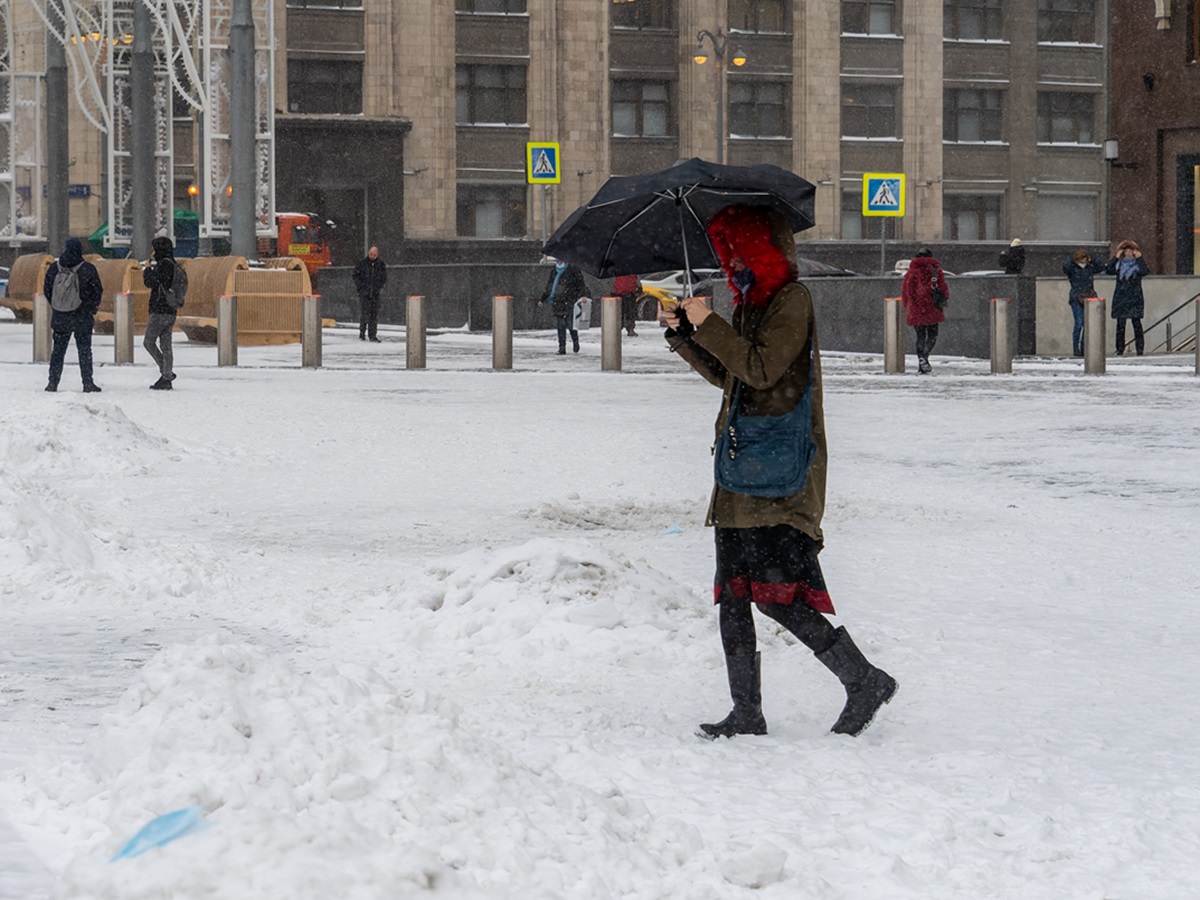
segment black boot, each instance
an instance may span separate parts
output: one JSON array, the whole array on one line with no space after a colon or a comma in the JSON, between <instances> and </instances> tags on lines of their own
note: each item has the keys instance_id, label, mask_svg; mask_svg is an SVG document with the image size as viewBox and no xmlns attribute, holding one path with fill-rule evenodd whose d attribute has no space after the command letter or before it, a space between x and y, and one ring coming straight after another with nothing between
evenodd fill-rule
<instances>
[{"instance_id":1,"label":"black boot","mask_svg":"<svg viewBox=\"0 0 1200 900\"><path fill-rule=\"evenodd\" d=\"M763 735L767 733L767 727L761 708L760 653L726 656L727 671L733 705L733 709L725 719L718 723L699 725L704 734L710 738L729 737L739 734Z\"/></svg>"},{"instance_id":2,"label":"black boot","mask_svg":"<svg viewBox=\"0 0 1200 900\"><path fill-rule=\"evenodd\" d=\"M897 689L897 682L883 670L873 666L867 661L843 627L838 627L836 643L820 653L816 654L816 658L837 676L846 689L847 699L844 709L831 731L840 734L858 735L869 725L880 707L891 700Z\"/></svg>"}]
</instances>

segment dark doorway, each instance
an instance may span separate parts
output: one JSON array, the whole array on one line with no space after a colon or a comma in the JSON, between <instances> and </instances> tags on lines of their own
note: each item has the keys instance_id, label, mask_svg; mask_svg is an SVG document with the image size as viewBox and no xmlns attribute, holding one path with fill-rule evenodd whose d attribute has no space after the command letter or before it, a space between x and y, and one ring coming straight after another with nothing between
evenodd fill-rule
<instances>
[{"instance_id":1,"label":"dark doorway","mask_svg":"<svg viewBox=\"0 0 1200 900\"><path fill-rule=\"evenodd\" d=\"M305 187L297 190L297 195L305 205L305 209L296 211L315 213L323 219L332 221L335 227L326 231L326 237L330 245L333 266L352 266L366 254L366 188L335 188Z\"/></svg>"},{"instance_id":2,"label":"dark doorway","mask_svg":"<svg viewBox=\"0 0 1200 900\"><path fill-rule=\"evenodd\" d=\"M1176 215L1176 253L1175 274L1200 274L1200 245L1197 241L1197 235L1200 231L1200 155L1185 155L1177 158L1176 189L1177 202Z\"/></svg>"}]
</instances>

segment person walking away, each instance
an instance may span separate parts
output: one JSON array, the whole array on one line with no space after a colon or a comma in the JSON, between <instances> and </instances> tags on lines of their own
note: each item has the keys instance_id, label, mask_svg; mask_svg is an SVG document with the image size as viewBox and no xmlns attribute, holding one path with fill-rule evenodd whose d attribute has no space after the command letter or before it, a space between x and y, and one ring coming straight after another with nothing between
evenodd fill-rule
<instances>
[{"instance_id":1,"label":"person walking away","mask_svg":"<svg viewBox=\"0 0 1200 900\"><path fill-rule=\"evenodd\" d=\"M43 285L43 294L50 303L52 311L51 325L53 334L53 344L46 392L56 392L61 377L67 348L73 335L77 351L84 393L100 392L101 388L94 382L91 340L95 316L101 301L103 290L98 272L93 264L83 259L82 244L78 238L70 238L65 242L63 254L48 268Z\"/></svg>"},{"instance_id":2,"label":"person walking away","mask_svg":"<svg viewBox=\"0 0 1200 900\"><path fill-rule=\"evenodd\" d=\"M893 697L898 685L888 673L868 662L843 626L835 629L825 616L835 613L817 557L824 543L821 521L825 504L827 461L820 356L811 294L796 279L795 237L782 214L765 207L735 205L718 212L707 228L733 292L734 306L730 322L715 313L698 297L683 298L679 307L663 310L668 344L703 377L724 392L715 427L721 435L736 397L747 416L783 416L811 399L812 463L800 489L790 496L768 498L714 487L705 524L715 528L716 566L714 593L733 709L724 720L699 726L703 735L711 738L768 732L761 705L761 654L757 652L753 607L793 633L844 686L847 700L832 732L857 736L872 720L879 708ZM801 477L781 475L789 490Z\"/></svg>"},{"instance_id":3,"label":"person walking away","mask_svg":"<svg viewBox=\"0 0 1200 900\"><path fill-rule=\"evenodd\" d=\"M538 303L539 308L549 301L556 323L559 355L565 355L566 337L569 330L575 354L580 351L578 331L571 326L575 302L588 294L582 271L575 266L562 261L557 261L553 270L548 277L546 285Z\"/></svg>"},{"instance_id":4,"label":"person walking away","mask_svg":"<svg viewBox=\"0 0 1200 900\"><path fill-rule=\"evenodd\" d=\"M622 323L628 336L636 336L636 301L639 290L639 281L636 274L620 275L613 280L612 293L620 299L621 307Z\"/></svg>"},{"instance_id":5,"label":"person walking away","mask_svg":"<svg viewBox=\"0 0 1200 900\"><path fill-rule=\"evenodd\" d=\"M1142 282L1143 277L1149 274L1149 269L1136 242L1127 239L1118 245L1116 253L1106 266L1106 273L1117 276L1112 299L1111 317L1117 320L1116 335L1116 355L1123 356L1126 346L1126 319L1132 319L1136 356L1144 355L1145 342L1142 321L1145 303Z\"/></svg>"},{"instance_id":6,"label":"person walking away","mask_svg":"<svg viewBox=\"0 0 1200 900\"><path fill-rule=\"evenodd\" d=\"M1014 238L1009 247L999 253L999 264L1007 275L1018 275L1022 274L1026 262L1025 251L1020 238Z\"/></svg>"},{"instance_id":7,"label":"person walking away","mask_svg":"<svg viewBox=\"0 0 1200 900\"><path fill-rule=\"evenodd\" d=\"M179 268L173 256L174 246L169 238L162 236L152 240L152 257L143 270L143 282L150 290L148 315L143 344L159 368L160 378L149 387L153 390L172 390L174 381L172 336L177 314L177 307L170 302L172 297L171 290L175 287Z\"/></svg>"},{"instance_id":8,"label":"person walking away","mask_svg":"<svg viewBox=\"0 0 1200 900\"><path fill-rule=\"evenodd\" d=\"M1078 248L1063 264L1062 269L1069 282L1070 288L1068 300L1074 320L1072 336L1073 356L1080 357L1084 356L1083 339L1084 315L1084 304L1087 299L1096 297L1094 286L1094 275L1105 271L1107 265L1103 262L1093 261L1086 248Z\"/></svg>"},{"instance_id":9,"label":"person walking away","mask_svg":"<svg viewBox=\"0 0 1200 900\"><path fill-rule=\"evenodd\" d=\"M936 344L940 324L945 320L944 311L935 303L934 286L941 293L942 305L949 296L948 286L940 265L928 248L922 248L912 260L903 280L902 289L902 299L905 306L907 324L914 328L916 336L916 350L919 362L918 369L919 374L929 374L932 369L928 359Z\"/></svg>"},{"instance_id":10,"label":"person walking away","mask_svg":"<svg viewBox=\"0 0 1200 900\"><path fill-rule=\"evenodd\" d=\"M380 306L380 294L387 280L386 265L379 255L377 246L371 246L366 257L356 265L353 275L353 279L360 302L360 339L378 343L377 329Z\"/></svg>"}]
</instances>

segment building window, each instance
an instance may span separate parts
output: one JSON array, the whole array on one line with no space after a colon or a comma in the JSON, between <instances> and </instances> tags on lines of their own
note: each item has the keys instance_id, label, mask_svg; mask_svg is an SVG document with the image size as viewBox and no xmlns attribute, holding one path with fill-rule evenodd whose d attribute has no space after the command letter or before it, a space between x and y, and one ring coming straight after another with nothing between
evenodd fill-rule
<instances>
[{"instance_id":1,"label":"building window","mask_svg":"<svg viewBox=\"0 0 1200 900\"><path fill-rule=\"evenodd\" d=\"M945 0L944 9L944 37L961 40L999 40L1002 36L1002 7L1001 0Z\"/></svg>"},{"instance_id":2,"label":"building window","mask_svg":"<svg viewBox=\"0 0 1200 900\"><path fill-rule=\"evenodd\" d=\"M1188 20L1189 34L1189 60L1194 61L1200 61L1200 0L1190 0Z\"/></svg>"},{"instance_id":3,"label":"building window","mask_svg":"<svg viewBox=\"0 0 1200 900\"><path fill-rule=\"evenodd\" d=\"M1094 95L1089 93L1069 92L1038 92L1037 143L1062 144L1094 144L1093 120Z\"/></svg>"},{"instance_id":4,"label":"building window","mask_svg":"<svg viewBox=\"0 0 1200 900\"><path fill-rule=\"evenodd\" d=\"M896 138L898 134L897 107L897 89L887 85L844 84L842 91L841 120L841 133L844 138Z\"/></svg>"},{"instance_id":5,"label":"building window","mask_svg":"<svg viewBox=\"0 0 1200 900\"><path fill-rule=\"evenodd\" d=\"M671 111L671 87L669 82L614 81L612 85L612 132L614 136L663 137L670 136L674 130L674 118Z\"/></svg>"},{"instance_id":6,"label":"building window","mask_svg":"<svg viewBox=\"0 0 1200 900\"><path fill-rule=\"evenodd\" d=\"M891 35L898 34L899 15L898 0L843 0L841 5L842 13L842 32L850 34L872 34Z\"/></svg>"},{"instance_id":7,"label":"building window","mask_svg":"<svg viewBox=\"0 0 1200 900\"><path fill-rule=\"evenodd\" d=\"M361 61L321 60L302 60L288 59L288 110L293 113L310 114L362 114L362 79L363 65Z\"/></svg>"},{"instance_id":8,"label":"building window","mask_svg":"<svg viewBox=\"0 0 1200 900\"><path fill-rule=\"evenodd\" d=\"M729 132L731 136L760 137L783 137L789 133L789 117L787 113L787 85L780 81L752 80L744 77L729 82Z\"/></svg>"},{"instance_id":9,"label":"building window","mask_svg":"<svg viewBox=\"0 0 1200 900\"><path fill-rule=\"evenodd\" d=\"M524 66L502 65L477 65L461 64L456 67L456 123L461 124L498 124L519 125L526 123L526 70Z\"/></svg>"},{"instance_id":10,"label":"building window","mask_svg":"<svg viewBox=\"0 0 1200 900\"><path fill-rule=\"evenodd\" d=\"M612 26L618 28L659 29L674 29L676 22L676 0L637 0L633 2L610 3Z\"/></svg>"},{"instance_id":11,"label":"building window","mask_svg":"<svg viewBox=\"0 0 1200 900\"><path fill-rule=\"evenodd\" d=\"M787 0L729 0L728 10L730 31L770 33L790 33L788 25L789 16Z\"/></svg>"},{"instance_id":12,"label":"building window","mask_svg":"<svg viewBox=\"0 0 1200 900\"><path fill-rule=\"evenodd\" d=\"M456 11L461 13L476 14L518 14L527 12L526 0L456 0Z\"/></svg>"},{"instance_id":13,"label":"building window","mask_svg":"<svg viewBox=\"0 0 1200 900\"><path fill-rule=\"evenodd\" d=\"M955 241L988 241L999 240L1001 236L1001 217L1002 195L991 195L974 193L964 194L946 193L943 198L943 239Z\"/></svg>"},{"instance_id":14,"label":"building window","mask_svg":"<svg viewBox=\"0 0 1200 900\"><path fill-rule=\"evenodd\" d=\"M944 102L944 141L964 143L1000 142L1002 138L1002 92L998 90L950 89L945 91Z\"/></svg>"},{"instance_id":15,"label":"building window","mask_svg":"<svg viewBox=\"0 0 1200 900\"><path fill-rule=\"evenodd\" d=\"M524 185L495 184L468 184L460 183L457 187L457 235L464 237L491 238L505 238L524 237L526 232L526 189Z\"/></svg>"},{"instance_id":16,"label":"building window","mask_svg":"<svg viewBox=\"0 0 1200 900\"><path fill-rule=\"evenodd\" d=\"M1094 44L1096 39L1096 0L1038 0L1037 27L1037 38L1039 42Z\"/></svg>"},{"instance_id":17,"label":"building window","mask_svg":"<svg viewBox=\"0 0 1200 900\"><path fill-rule=\"evenodd\" d=\"M1098 198L1095 194L1048 194L1044 192L1038 195L1037 210L1037 240L1072 242L1096 241Z\"/></svg>"},{"instance_id":18,"label":"building window","mask_svg":"<svg viewBox=\"0 0 1200 900\"><path fill-rule=\"evenodd\" d=\"M363 6L363 0L287 0L286 6L294 8L307 8L311 7L326 8L361 9Z\"/></svg>"},{"instance_id":19,"label":"building window","mask_svg":"<svg viewBox=\"0 0 1200 900\"><path fill-rule=\"evenodd\" d=\"M845 240L877 240L881 237L884 217L867 217L862 215L862 193L843 192L841 196L841 238Z\"/></svg>"}]
</instances>

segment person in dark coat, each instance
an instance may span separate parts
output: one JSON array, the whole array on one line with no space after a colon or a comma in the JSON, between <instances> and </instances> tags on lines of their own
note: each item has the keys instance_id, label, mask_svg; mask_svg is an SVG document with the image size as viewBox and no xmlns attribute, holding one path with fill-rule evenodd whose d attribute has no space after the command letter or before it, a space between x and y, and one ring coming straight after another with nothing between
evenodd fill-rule
<instances>
[{"instance_id":1,"label":"person in dark coat","mask_svg":"<svg viewBox=\"0 0 1200 900\"><path fill-rule=\"evenodd\" d=\"M1116 276L1110 315L1117 320L1116 335L1116 355L1122 356L1126 347L1126 320L1132 319L1136 353L1139 357L1143 355L1145 343L1142 322L1144 315L1144 296L1141 279L1149 273L1149 269L1136 242L1127 239L1119 244L1115 254L1106 266L1106 273Z\"/></svg>"},{"instance_id":2,"label":"person in dark coat","mask_svg":"<svg viewBox=\"0 0 1200 900\"><path fill-rule=\"evenodd\" d=\"M360 339L378 343L377 329L381 292L387 280L386 264L379 256L379 250L375 245L369 248L368 255L356 265L353 275L353 279L360 302Z\"/></svg>"},{"instance_id":3,"label":"person in dark coat","mask_svg":"<svg viewBox=\"0 0 1200 900\"><path fill-rule=\"evenodd\" d=\"M616 277L613 282L612 290L614 295L620 299L623 326L628 336L636 336L636 301L639 290L639 281L637 275L629 274Z\"/></svg>"},{"instance_id":4,"label":"person in dark coat","mask_svg":"<svg viewBox=\"0 0 1200 900\"><path fill-rule=\"evenodd\" d=\"M174 246L168 237L156 237L152 243L152 257L143 270L143 282L150 290L148 316L144 338L144 346L159 367L161 377L149 387L154 390L172 390L174 381L172 336L176 321L177 311L167 300L168 292L175 282L177 265L173 255Z\"/></svg>"},{"instance_id":5,"label":"person in dark coat","mask_svg":"<svg viewBox=\"0 0 1200 900\"><path fill-rule=\"evenodd\" d=\"M1014 238L1008 248L999 254L999 264L1007 275L1018 275L1022 274L1026 262L1025 250L1019 238Z\"/></svg>"},{"instance_id":6,"label":"person in dark coat","mask_svg":"<svg viewBox=\"0 0 1200 900\"><path fill-rule=\"evenodd\" d=\"M733 709L723 721L699 725L703 735L713 738L767 733L761 705L760 655L757 651L753 607L794 634L844 686L847 700L832 732L858 735L898 688L892 676L867 661L844 627L835 628L825 617L835 613L817 557L822 548L827 464L820 357L814 309L809 291L797 282L795 240L784 216L773 209L738 204L723 209L708 224L708 234L733 290L734 307L730 322L713 312L701 297L689 297L663 312L668 343L696 372L723 392L715 430L724 430L738 381L742 383L741 406L750 416L783 416L795 409L811 386L811 438L816 452L802 489L796 494L780 498L765 498L714 487L705 524L715 527L716 561L714 593Z\"/></svg>"},{"instance_id":7,"label":"person in dark coat","mask_svg":"<svg viewBox=\"0 0 1200 900\"><path fill-rule=\"evenodd\" d=\"M557 261L553 270L548 277L546 285L538 303L538 307L550 302L555 319L558 339L558 355L565 355L566 337L568 330L572 340L574 353L578 353L580 349L578 331L570 326L576 301L588 295L582 271L576 267L561 261Z\"/></svg>"},{"instance_id":8,"label":"person in dark coat","mask_svg":"<svg viewBox=\"0 0 1200 900\"><path fill-rule=\"evenodd\" d=\"M905 306L907 324L915 329L916 337L916 351L919 361L918 374L929 374L932 369L928 359L937 341L939 326L945 319L944 312L934 304L932 286L936 283L944 298L949 298L948 285L940 265L928 248L922 248L912 260L903 280L902 289L902 299Z\"/></svg>"},{"instance_id":9,"label":"person in dark coat","mask_svg":"<svg viewBox=\"0 0 1200 900\"><path fill-rule=\"evenodd\" d=\"M1087 299L1096 297L1094 286L1094 275L1105 271L1106 266L1104 262L1094 261L1086 249L1078 248L1063 264L1062 269L1069 282L1070 288L1068 300L1074 319L1072 338L1074 356L1080 357L1084 356L1083 343L1084 303Z\"/></svg>"},{"instance_id":10,"label":"person in dark coat","mask_svg":"<svg viewBox=\"0 0 1200 900\"><path fill-rule=\"evenodd\" d=\"M82 242L77 238L68 238L63 253L48 269L43 284L43 294L53 307L55 282L60 272L67 270L73 271L77 279L80 303L74 311L53 310L51 321L53 344L46 392L56 392L61 377L67 348L73 335L75 341L84 392L100 392L101 388L94 382L91 340L95 316L101 301L103 290L97 267L83 259Z\"/></svg>"}]
</instances>

